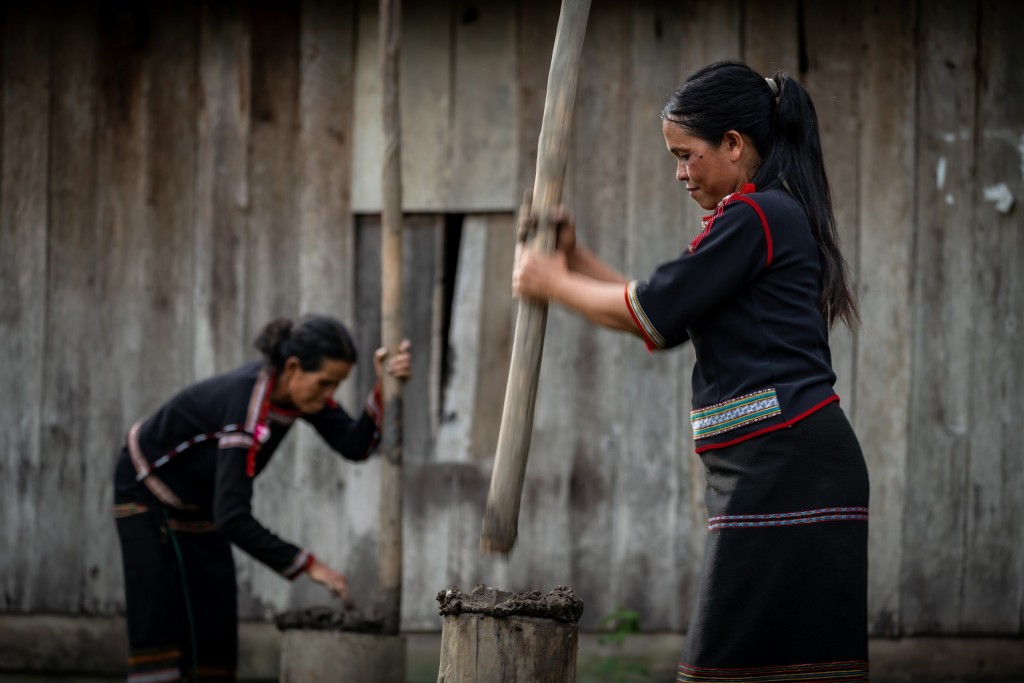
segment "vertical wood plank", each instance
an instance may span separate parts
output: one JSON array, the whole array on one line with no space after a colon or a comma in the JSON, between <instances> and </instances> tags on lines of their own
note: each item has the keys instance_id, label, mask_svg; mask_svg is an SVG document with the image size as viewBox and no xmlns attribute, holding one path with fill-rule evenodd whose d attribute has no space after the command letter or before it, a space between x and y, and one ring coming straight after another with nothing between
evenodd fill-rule
<instances>
[{"instance_id":1,"label":"vertical wood plank","mask_svg":"<svg viewBox=\"0 0 1024 683\"><path fill-rule=\"evenodd\" d=\"M490 460L494 455L510 358L514 310L510 284L515 242L515 222L510 214L468 215L463 222L449 329L449 347L446 351L451 368L445 388L441 422L438 432L437 459L443 461Z\"/></svg>"},{"instance_id":2,"label":"vertical wood plank","mask_svg":"<svg viewBox=\"0 0 1024 683\"><path fill-rule=\"evenodd\" d=\"M10 7L3 23L3 156L0 162L0 285L5 293L0 302L0 351L10 362L10 392L0 413L6 426L0 439L0 456L5 462L2 487L4 506L3 534L11 551L4 553L2 582L5 608L20 611L48 598L41 594L38 573L41 545L57 539L33 538L37 530L46 531L40 516L45 510L40 477L45 468L40 437L45 359L43 352L46 328L47 241L50 218L48 197L49 109L51 96L49 47L50 29L44 8Z\"/></svg>"},{"instance_id":3,"label":"vertical wood plank","mask_svg":"<svg viewBox=\"0 0 1024 683\"><path fill-rule=\"evenodd\" d=\"M452 0L419 0L402 4L402 46L400 68L401 78L400 103L402 112L401 125L411 144L404 144L402 150L402 201L405 212L437 212L447 208L443 201L450 182L453 90L452 49ZM375 160L375 167L379 169L379 152ZM377 170L376 175L378 181L381 173Z\"/></svg>"},{"instance_id":4,"label":"vertical wood plank","mask_svg":"<svg viewBox=\"0 0 1024 683\"><path fill-rule=\"evenodd\" d=\"M105 342L94 355L90 383L97 400L91 401L89 418L95 434L107 450L103 462L118 451L130 424L155 406L152 388L140 386L138 371L140 350L144 343L139 330L142 308L136 297L144 288L139 260L144 191L144 77L138 37L147 24L145 17L103 6L98 13L99 52L96 60L99 74L99 134L96 165L96 300L101 302L90 330ZM101 566L117 567L118 592L122 592L119 548L98 546L106 552ZM93 479L99 492L109 492L112 486L112 468ZM90 547L85 555L87 565L100 560ZM112 504L111 494L103 495L104 503ZM109 515L103 522L114 525Z\"/></svg>"},{"instance_id":5,"label":"vertical wood plank","mask_svg":"<svg viewBox=\"0 0 1024 683\"><path fill-rule=\"evenodd\" d=\"M860 119L857 107L860 72L858 55L862 48L863 6L855 3L802 3L807 73L801 76L794 69L789 72L800 79L813 99L818 116L827 174L831 185L842 250L850 268L853 287L857 287L859 266L858 249L860 230L859 203L859 179ZM857 334L840 325L830 330L830 347L832 354L832 364L837 376L835 389L849 418L854 421L857 413L855 361Z\"/></svg>"},{"instance_id":6,"label":"vertical wood plank","mask_svg":"<svg viewBox=\"0 0 1024 683\"><path fill-rule=\"evenodd\" d=\"M405 512L406 535L404 544L407 567L414 568L406 573L403 588L403 627L408 630L436 631L440 626L435 596L439 590L455 585L473 585L484 580L479 566L487 561L479 556L479 522L485 506L488 473L476 463L415 462L406 467L406 490L420 492L409 497Z\"/></svg>"},{"instance_id":7,"label":"vertical wood plank","mask_svg":"<svg viewBox=\"0 0 1024 683\"><path fill-rule=\"evenodd\" d=\"M509 214L488 214L486 218L486 236L482 257L483 265L480 322L480 337L477 380L477 402L469 439L471 457L479 462L493 457L497 443L497 437L500 426L505 384L508 376L514 330L515 312L511 291L511 280L516 238L515 216Z\"/></svg>"},{"instance_id":8,"label":"vertical wood plank","mask_svg":"<svg viewBox=\"0 0 1024 683\"><path fill-rule=\"evenodd\" d=\"M704 532L692 515L688 486L694 461L687 419L690 402L689 378L694 356L689 346L667 353L649 354L635 338L624 341L619 405L627 406L622 422L621 463L616 472L614 492L617 512L613 528L614 569L612 588L614 600L641 612L645 629L678 628L685 624L696 579L687 573L694 571ZM624 257L623 268L628 277L646 279L657 265L680 254L699 223L688 222L685 193L674 177L672 160L665 148L659 117L662 105L683 77L673 65L701 61L686 52L705 42L686 42L692 17L684 18L670 3L654 3L633 9L630 66L630 84ZM738 46L738 13L732 18L730 44ZM697 17L713 7L696 7Z\"/></svg>"},{"instance_id":9,"label":"vertical wood plank","mask_svg":"<svg viewBox=\"0 0 1024 683\"><path fill-rule=\"evenodd\" d=\"M486 454L471 451L471 440L478 401L481 343L484 274L486 265L484 261L488 232L487 221L479 216L467 216L462 225L451 308L448 347L445 351L450 369L443 393L442 419L439 427L436 457L437 461L450 461L457 462L493 456L493 452Z\"/></svg>"},{"instance_id":10,"label":"vertical wood plank","mask_svg":"<svg viewBox=\"0 0 1024 683\"><path fill-rule=\"evenodd\" d=\"M118 564L108 558L118 558L109 490L118 433L96 434L92 418L94 395L93 358L99 347L81 341L92 336L97 295L96 280L100 260L96 231L96 175L98 88L96 52L97 44L95 6L76 6L52 23L51 68L53 83L50 174L50 221L47 276L47 328L44 341L43 418L41 449L51 461L40 480L40 500L62 500L61 505L41 507L50 539L40 544L40 565L48 570L40 573L40 611L73 612L85 605L110 604L120 597ZM89 549L96 546L104 549L102 562Z\"/></svg>"},{"instance_id":11,"label":"vertical wood plank","mask_svg":"<svg viewBox=\"0 0 1024 683\"><path fill-rule=\"evenodd\" d=\"M346 321L351 319L353 311L354 227L348 189L351 185L352 163L352 127L354 10L351 2L335 3L324 0L307 0L302 7L301 40L300 126L298 160L299 167L298 232L300 243L300 306L302 310L329 312Z\"/></svg>"},{"instance_id":12,"label":"vertical wood plank","mask_svg":"<svg viewBox=\"0 0 1024 683\"><path fill-rule=\"evenodd\" d=\"M907 425L910 420L911 384L914 243L914 195L915 123L916 56L913 42L905 37L911 35L916 21L914 2L883 5L869 3L864 11L865 63L861 66L860 109L862 132L859 161L860 231L855 264L862 323L856 347L854 395L857 409L852 423L861 441L871 478L871 523L869 527L869 627L875 635L890 635L900 630L900 613L905 614L898 589L906 524L898 522L904 515L906 483L915 480L907 474L908 448Z\"/></svg>"},{"instance_id":13,"label":"vertical wood plank","mask_svg":"<svg viewBox=\"0 0 1024 683\"><path fill-rule=\"evenodd\" d=\"M194 316L192 305L192 232L196 192L194 164L197 135L196 113L196 31L198 7L195 2L168 1L151 5L149 27L144 45L145 111L145 198L143 222L140 227L145 227L145 292L147 345L159 340L168 345L160 352L160 362L154 364L151 357L145 360L145 372L132 379L156 385L161 393L158 400L164 401L192 378L191 327Z\"/></svg>"},{"instance_id":14,"label":"vertical wood plank","mask_svg":"<svg viewBox=\"0 0 1024 683\"><path fill-rule=\"evenodd\" d=\"M352 141L353 149L353 166L360 172L352 174L351 194L352 210L357 213L378 213L381 206L381 88L378 25L379 5L374 2L357 2L356 7L356 35L358 39L355 45L353 95L353 131L359 131Z\"/></svg>"},{"instance_id":15,"label":"vertical wood plank","mask_svg":"<svg viewBox=\"0 0 1024 683\"><path fill-rule=\"evenodd\" d=\"M299 7L257 2L251 8L251 128L248 158L251 205L248 226L246 269L251 275L245 298L246 353L254 353L248 341L273 317L293 317L300 313L299 298L299 241L296 228L297 190L296 156L299 124Z\"/></svg>"},{"instance_id":16,"label":"vertical wood plank","mask_svg":"<svg viewBox=\"0 0 1024 683\"><path fill-rule=\"evenodd\" d=\"M404 6L402 20L401 89L402 129L416 135L416 145L406 145L402 160L403 204L405 211L437 211L449 208L448 192L451 176L451 136L453 97L452 32L453 0L421 0ZM351 176L352 210L357 213L376 213L381 209L381 96L377 4L370 2L358 3L356 20L358 41L355 47L354 129L360 133L353 140L353 166L359 171Z\"/></svg>"},{"instance_id":17,"label":"vertical wood plank","mask_svg":"<svg viewBox=\"0 0 1024 683\"><path fill-rule=\"evenodd\" d=\"M513 3L475 3L461 2L456 4L454 21L453 90L454 94L451 130L450 180L446 205L450 211L478 211L511 210L518 205L521 194L514 189L516 177L516 127L515 7Z\"/></svg>"},{"instance_id":18,"label":"vertical wood plank","mask_svg":"<svg viewBox=\"0 0 1024 683\"><path fill-rule=\"evenodd\" d=\"M403 390L403 407L404 458L410 467L405 479L409 496L404 515L406 529L404 548L408 558L403 579L403 625L426 618L429 601L424 602L424 589L431 600L444 582L443 572L430 573L430 566L441 567L441 558L434 557L421 568L415 563L428 554L445 554L444 544L423 547L427 541L414 531L422 524L431 531L428 539L437 539L436 532L446 524L447 512L438 500L448 501L442 490L420 489L415 482L423 480L438 481L436 473L420 468L433 459L437 422L429 413L437 407L439 373L434 366L441 358L433 349L438 340L436 331L441 314L439 290L443 270L444 236L444 218L437 215L406 216L403 237L403 271L408 274L403 284L403 326L413 346L414 375ZM358 218L356 238L356 259L359 264L354 293L356 304L353 333L362 358L352 380L358 394L359 407L373 386L374 372L369 358L380 345L380 224L378 216L362 216ZM352 468L346 482L346 498L344 516L349 534L369 542L369 555L360 558L357 546L348 551L349 562L368 590L376 584L376 532L379 518L377 500L377 464L375 460ZM416 517L424 509L418 505L426 505L430 516L425 519ZM419 496L426 496L429 501L417 503Z\"/></svg>"},{"instance_id":19,"label":"vertical wood plank","mask_svg":"<svg viewBox=\"0 0 1024 683\"><path fill-rule=\"evenodd\" d=\"M299 239L297 233L297 157L299 121L299 6L270 3L253 3L251 7L251 40L250 135L247 157L251 209L248 218L243 251L247 285L244 295L244 337L239 340L245 359L257 356L251 342L270 318L282 317L294 319L302 313L299 304ZM293 505L302 483L294 481L298 437L293 436L284 442L270 465L254 484L253 513L276 533L288 539L297 539L308 520L306 511ZM244 618L263 618L267 604L283 605L280 578L245 555L238 554L239 612ZM290 587L308 588L312 598L323 598L308 581L292 583Z\"/></svg>"},{"instance_id":20,"label":"vertical wood plank","mask_svg":"<svg viewBox=\"0 0 1024 683\"><path fill-rule=\"evenodd\" d=\"M194 242L195 276L194 307L196 312L194 365L196 378L228 370L247 356L244 310L247 282L244 261L250 193L247 164L250 135L250 20L247 7L238 2L202 4L200 13L199 66L198 149L196 163L196 205Z\"/></svg>"},{"instance_id":21,"label":"vertical wood plank","mask_svg":"<svg viewBox=\"0 0 1024 683\"><path fill-rule=\"evenodd\" d=\"M325 313L336 317L348 327L352 326L355 274L354 247L355 233L349 193L352 169L352 111L355 23L354 3L306 0L300 6L299 41L298 138L295 152L297 209L292 234L298 246L297 304L299 313ZM368 529L376 526L376 497L359 482L378 468L343 463L314 431L301 424L295 436L292 465L292 494L306 497L301 517L290 522L299 526L294 539L324 558L327 563L350 575L357 587L368 588L367 566L375 554ZM291 607L303 607L303 600L324 599L322 588L308 584L292 584L289 597ZM344 383L335 398L352 413L360 414L366 396L356 396L351 382ZM371 350L361 349L361 364L370 363Z\"/></svg>"},{"instance_id":22,"label":"vertical wood plank","mask_svg":"<svg viewBox=\"0 0 1024 683\"><path fill-rule=\"evenodd\" d=\"M977 114L975 212L970 229L975 244L971 254L974 285L970 318L972 341L964 357L970 379L970 433L964 486L965 534L962 610L958 632L1019 634L1024 607L1024 471L1020 445L1021 405L1024 395L1024 356L1021 352L1020 320L1024 319L1024 241L1021 203L1024 198L1024 78L1020 75L1024 63L1017 42L1024 19L1024 12L1018 2L979 3L978 54ZM1000 210L997 197L1006 192L1015 198L1015 207Z\"/></svg>"},{"instance_id":23,"label":"vertical wood plank","mask_svg":"<svg viewBox=\"0 0 1024 683\"><path fill-rule=\"evenodd\" d=\"M915 252L913 373L909 441L914 446L905 457L905 482L919 484L906 486L897 478L901 456L883 443L864 444L872 472L872 519L884 514L878 503L880 488L892 480L892 496L903 494L903 536L872 537L873 586L898 587L900 594L873 595L872 618L875 632L938 633L955 632L963 607L965 453L969 447L971 380L964 354L970 354L972 335L966 321L973 318L971 256L973 249L972 221L975 197L972 188L976 96L973 63L976 53L974 4L925 4L920 7L921 38L917 55L920 73L916 150L916 205L918 237ZM882 146L884 132L892 129L892 114L875 120L875 128L865 129L864 148L875 152L905 144L901 138ZM891 66L904 63L903 55L891 55L865 75L901 74ZM883 224L901 227L907 211L900 201ZM886 27L876 22L866 27L866 36L886 29L890 36L903 35L903 24ZM886 157L879 161L864 157L863 168L882 167L902 168ZM887 197L895 197L901 172L884 179ZM872 102L891 96L890 92L867 92L861 96ZM878 204L866 187L863 195L869 206ZM873 337L865 325L862 346ZM867 368L859 367L859 383L867 377ZM865 230L873 218L864 214L862 221ZM862 394L859 403L871 400Z\"/></svg>"},{"instance_id":24,"label":"vertical wood plank","mask_svg":"<svg viewBox=\"0 0 1024 683\"><path fill-rule=\"evenodd\" d=\"M689 4L683 26L683 40L682 44L685 54L682 64L687 74L715 61L726 59L736 59L742 56L744 47L742 37L743 0L696 0ZM679 78L679 83L674 83L673 87L677 86L683 81ZM665 99L671 93L665 93Z\"/></svg>"},{"instance_id":25,"label":"vertical wood plank","mask_svg":"<svg viewBox=\"0 0 1024 683\"><path fill-rule=\"evenodd\" d=\"M143 398L134 408L150 410L191 379L192 263L191 227L193 218L195 119L195 47L196 5L189 3L157 3L136 17L137 35L143 92L141 134L142 168L140 214L127 217L125 227L135 232L133 256L139 269L134 275L140 287L133 292L138 305L136 323L140 337L137 364L124 367L127 381L137 388L133 393ZM106 495L102 509L96 500L90 510L108 514L110 499ZM90 552L90 566L101 567L105 559ZM113 540L112 527L108 524L103 537ZM130 417L132 421L145 416L143 411ZM107 452L103 461L109 463L112 453Z\"/></svg>"},{"instance_id":26,"label":"vertical wood plank","mask_svg":"<svg viewBox=\"0 0 1024 683\"><path fill-rule=\"evenodd\" d=\"M50 209L45 292L47 300L45 329L42 336L43 364L40 450L50 462L38 472L38 500L34 501L42 518L37 533L38 565L46 568L36 574L40 610L52 612L75 609L81 598L79 576L88 574L81 563L67 561L66 557L81 557L86 548L85 539L77 527L85 512L104 518L107 533L90 537L93 542L112 536L108 500L95 501L96 505L85 505L85 471L90 462L110 464L113 452L94 454L89 437L90 347L77 342L91 333L89 323L95 260L94 187L82 184L81 179L93 175L95 147L95 35L90 35L75 14L62 14L52 26L51 72L53 89L50 112L53 119L49 172ZM60 505L45 505L59 499Z\"/></svg>"},{"instance_id":27,"label":"vertical wood plank","mask_svg":"<svg viewBox=\"0 0 1024 683\"><path fill-rule=\"evenodd\" d=\"M800 38L799 33L800 8L810 4L812 8L817 7L817 3L801 3L796 0L783 0L771 3L745 1L743 7L743 47L742 58L752 68L769 78L776 70L786 71L799 78L799 65Z\"/></svg>"},{"instance_id":28,"label":"vertical wood plank","mask_svg":"<svg viewBox=\"0 0 1024 683\"><path fill-rule=\"evenodd\" d=\"M790 73L800 79L813 99L818 116L826 168L831 186L842 251L850 268L853 287L857 291L859 259L858 248L860 231L859 214L859 178L860 120L857 106L860 77L858 53L862 48L863 6L853 3L835 4L801 3L806 73L798 74L795 66L789 69ZM830 331L831 361L837 377L835 388L847 417L855 424L858 406L856 394L856 354L857 333L839 324ZM900 518L889 519L876 515L872 521L874 525L900 525ZM871 592L885 594L892 590L880 583Z\"/></svg>"},{"instance_id":29,"label":"vertical wood plank","mask_svg":"<svg viewBox=\"0 0 1024 683\"><path fill-rule=\"evenodd\" d=\"M540 409L540 438L550 440L552 452L569 484L564 508L548 514L568 515L569 569L568 580L587 605L581 624L592 629L612 607L612 573L603 570L613 552L613 539L610 534L617 511L613 493L615 472L630 465L622 450L622 405L608 397L620 395L622 378L618 369L621 357L634 351L630 337L596 328L576 316L555 310L549 319L549 337L544 382L553 390L544 392ZM629 147L630 51L632 13L623 3L600 1L593 3L585 41L573 125L573 141L568 162L564 203L574 212L579 239L621 271L626 240L626 161Z\"/></svg>"}]
</instances>

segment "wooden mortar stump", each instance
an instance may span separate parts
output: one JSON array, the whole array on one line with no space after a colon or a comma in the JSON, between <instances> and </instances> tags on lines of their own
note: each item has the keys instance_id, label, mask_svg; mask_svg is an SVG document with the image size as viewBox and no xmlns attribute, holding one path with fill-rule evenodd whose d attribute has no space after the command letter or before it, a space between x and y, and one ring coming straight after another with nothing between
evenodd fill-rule
<instances>
[{"instance_id":1,"label":"wooden mortar stump","mask_svg":"<svg viewBox=\"0 0 1024 683\"><path fill-rule=\"evenodd\" d=\"M583 610L582 600L568 586L559 586L546 595L536 591L513 593L478 584L469 595L455 587L438 593L439 613L444 617L438 683L454 683L464 681L512 683L574 683L576 679L576 658L578 646L578 622Z\"/></svg>"}]
</instances>

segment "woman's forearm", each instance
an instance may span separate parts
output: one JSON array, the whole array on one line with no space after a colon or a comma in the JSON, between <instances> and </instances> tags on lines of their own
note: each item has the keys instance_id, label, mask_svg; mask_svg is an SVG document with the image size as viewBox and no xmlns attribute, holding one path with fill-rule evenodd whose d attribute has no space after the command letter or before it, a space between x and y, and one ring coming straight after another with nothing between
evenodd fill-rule
<instances>
[{"instance_id":1,"label":"woman's forearm","mask_svg":"<svg viewBox=\"0 0 1024 683\"><path fill-rule=\"evenodd\" d=\"M577 244L568 259L568 267L575 272L601 282L614 283L624 285L628 283L628 279L606 263L592 251L585 246Z\"/></svg>"},{"instance_id":2,"label":"woman's forearm","mask_svg":"<svg viewBox=\"0 0 1024 683\"><path fill-rule=\"evenodd\" d=\"M639 336L639 331L633 321L626 304L624 293L625 281L605 281L574 271L564 271L552 284L551 293L552 299L563 306L580 314L595 324L611 329L630 333Z\"/></svg>"}]
</instances>

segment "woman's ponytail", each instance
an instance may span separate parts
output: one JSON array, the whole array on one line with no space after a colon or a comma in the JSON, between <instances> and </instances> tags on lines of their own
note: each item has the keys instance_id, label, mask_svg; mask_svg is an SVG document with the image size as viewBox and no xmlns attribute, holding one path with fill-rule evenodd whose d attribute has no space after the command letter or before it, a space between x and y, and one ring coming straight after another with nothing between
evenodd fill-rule
<instances>
[{"instance_id":1,"label":"woman's ponytail","mask_svg":"<svg viewBox=\"0 0 1024 683\"><path fill-rule=\"evenodd\" d=\"M810 96L800 83L780 70L771 77L779 89L776 105L772 138L753 183L758 186L767 186L777 179L805 209L818 247L822 271L822 289L819 299L819 307L829 326L841 320L851 329L857 324L859 316L849 280L849 268L841 252L831 190L824 162L816 111Z\"/></svg>"}]
</instances>

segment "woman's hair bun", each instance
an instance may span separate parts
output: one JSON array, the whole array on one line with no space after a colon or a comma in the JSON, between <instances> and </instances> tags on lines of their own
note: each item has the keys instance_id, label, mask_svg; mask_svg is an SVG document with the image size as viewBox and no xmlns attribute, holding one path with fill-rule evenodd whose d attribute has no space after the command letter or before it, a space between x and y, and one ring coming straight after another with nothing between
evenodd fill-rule
<instances>
[{"instance_id":1,"label":"woman's hair bun","mask_svg":"<svg viewBox=\"0 0 1024 683\"><path fill-rule=\"evenodd\" d=\"M280 366L286 358L283 347L290 338L293 325L291 319L281 318L276 318L267 323L257 337L254 343L255 348L263 355L270 364L276 367Z\"/></svg>"},{"instance_id":2,"label":"woman's hair bun","mask_svg":"<svg viewBox=\"0 0 1024 683\"><path fill-rule=\"evenodd\" d=\"M343 361L354 364L358 358L351 335L342 323L331 316L319 314L309 314L294 322L288 319L278 318L267 323L253 344L261 353L269 365L279 370L283 369L286 361L293 356L297 358L303 370L309 371L318 369L325 358Z\"/></svg>"}]
</instances>

